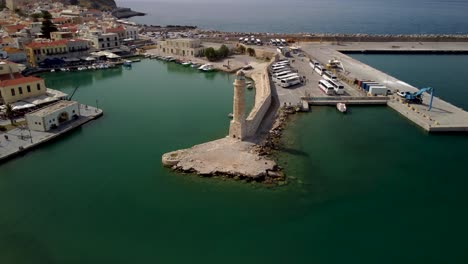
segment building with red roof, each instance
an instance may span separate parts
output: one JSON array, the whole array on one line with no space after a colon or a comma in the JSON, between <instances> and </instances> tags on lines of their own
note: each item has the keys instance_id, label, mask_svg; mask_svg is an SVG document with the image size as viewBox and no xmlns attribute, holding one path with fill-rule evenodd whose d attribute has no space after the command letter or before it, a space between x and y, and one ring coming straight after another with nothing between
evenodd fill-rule
<instances>
[{"instance_id":1,"label":"building with red roof","mask_svg":"<svg viewBox=\"0 0 468 264\"><path fill-rule=\"evenodd\" d=\"M0 103L6 104L10 104L29 98L44 95L48 92L47 91L44 80L41 78L30 76L25 78L20 72L17 64L7 61L0 61Z\"/></svg>"}]
</instances>

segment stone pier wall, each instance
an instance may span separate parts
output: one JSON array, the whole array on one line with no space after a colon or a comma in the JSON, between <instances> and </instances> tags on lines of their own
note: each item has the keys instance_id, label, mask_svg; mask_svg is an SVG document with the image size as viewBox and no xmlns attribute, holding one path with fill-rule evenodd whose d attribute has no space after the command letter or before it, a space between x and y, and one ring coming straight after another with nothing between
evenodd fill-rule
<instances>
[{"instance_id":1,"label":"stone pier wall","mask_svg":"<svg viewBox=\"0 0 468 264\"><path fill-rule=\"evenodd\" d=\"M268 72L268 68L275 59L273 58L268 65L264 68L258 71L251 74L250 78L252 78L255 84L256 91L255 100L255 104L253 108L249 114L246 120L246 137L254 137L256 133L271 104L272 100L270 81Z\"/></svg>"}]
</instances>

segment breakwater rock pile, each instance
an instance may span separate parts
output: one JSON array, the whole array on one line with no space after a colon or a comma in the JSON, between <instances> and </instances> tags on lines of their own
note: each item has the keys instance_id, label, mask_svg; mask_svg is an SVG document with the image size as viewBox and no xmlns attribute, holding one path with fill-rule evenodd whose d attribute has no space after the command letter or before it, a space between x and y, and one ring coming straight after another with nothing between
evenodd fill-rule
<instances>
[{"instance_id":1,"label":"breakwater rock pile","mask_svg":"<svg viewBox=\"0 0 468 264\"><path fill-rule=\"evenodd\" d=\"M258 155L254 148L255 144L248 142L240 141L228 137L217 140L198 145L188 149L179 150L167 153L162 156L162 162L164 166L171 167L172 170L185 173L195 174L207 177L222 177L240 180L261 182L269 184L284 181L284 176L280 171L275 162L267 157Z\"/></svg>"}]
</instances>

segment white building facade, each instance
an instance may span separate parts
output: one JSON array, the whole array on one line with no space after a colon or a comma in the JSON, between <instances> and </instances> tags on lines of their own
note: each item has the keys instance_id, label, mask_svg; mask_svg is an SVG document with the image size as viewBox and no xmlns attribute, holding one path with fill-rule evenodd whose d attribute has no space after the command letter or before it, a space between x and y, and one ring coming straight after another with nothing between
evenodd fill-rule
<instances>
[{"instance_id":1,"label":"white building facade","mask_svg":"<svg viewBox=\"0 0 468 264\"><path fill-rule=\"evenodd\" d=\"M59 127L63 124L71 120L79 118L80 114L80 103L73 101L67 101L63 100L48 106L44 108L29 113L25 116L27 122L28 128L35 131L40 131L45 132Z\"/></svg>"}]
</instances>

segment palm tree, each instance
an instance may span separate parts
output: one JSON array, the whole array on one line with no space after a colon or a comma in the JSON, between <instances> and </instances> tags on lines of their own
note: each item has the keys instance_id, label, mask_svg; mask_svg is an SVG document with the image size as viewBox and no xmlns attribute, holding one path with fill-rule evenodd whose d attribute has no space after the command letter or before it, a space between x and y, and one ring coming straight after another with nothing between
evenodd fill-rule
<instances>
[{"instance_id":1,"label":"palm tree","mask_svg":"<svg viewBox=\"0 0 468 264\"><path fill-rule=\"evenodd\" d=\"M10 104L7 104L6 107L5 112L8 119L10 120L12 126L13 124L14 126L14 115L12 107Z\"/></svg>"}]
</instances>

